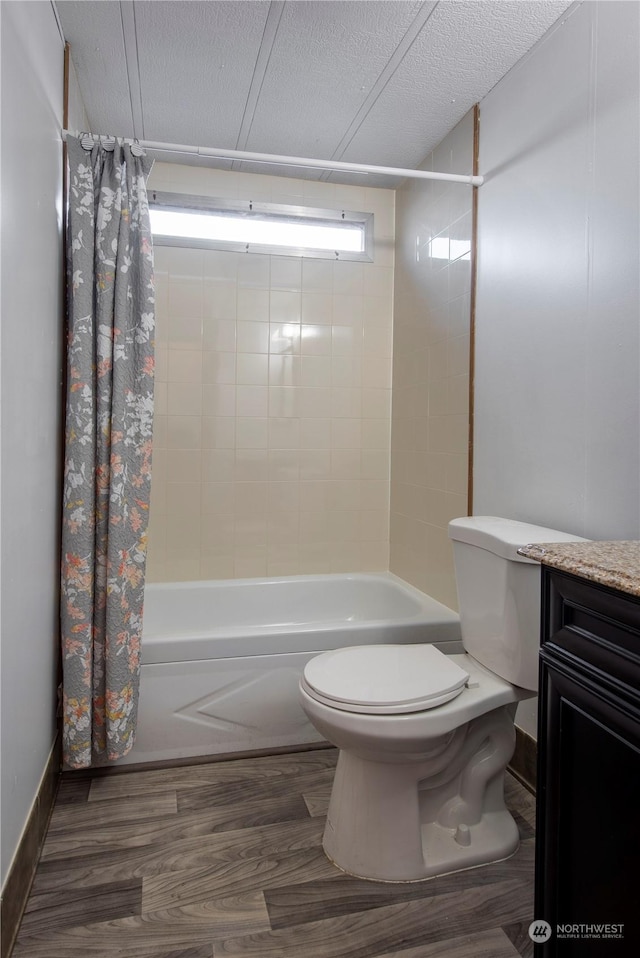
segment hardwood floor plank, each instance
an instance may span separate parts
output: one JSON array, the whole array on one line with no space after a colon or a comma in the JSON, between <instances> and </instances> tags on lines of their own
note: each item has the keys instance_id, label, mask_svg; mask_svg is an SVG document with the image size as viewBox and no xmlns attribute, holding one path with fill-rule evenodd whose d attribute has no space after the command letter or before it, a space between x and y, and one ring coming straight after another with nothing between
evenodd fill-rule
<instances>
[{"instance_id":1,"label":"hardwood floor plank","mask_svg":"<svg viewBox=\"0 0 640 958\"><path fill-rule=\"evenodd\" d=\"M178 803L180 816L185 817L202 811L208 816L212 832L239 830L282 822L286 822L308 818L308 810L300 794L277 795L265 794L261 800L257 799L250 801L211 806L203 802L202 807L190 808L187 803L181 807L180 798Z\"/></svg>"},{"instance_id":2,"label":"hardwood floor plank","mask_svg":"<svg viewBox=\"0 0 640 958\"><path fill-rule=\"evenodd\" d=\"M518 958L518 953L505 934L499 929L492 929L487 931L462 937L457 937L398 951L388 952L383 955L372 956L372 958L445 958L479 958Z\"/></svg>"},{"instance_id":3,"label":"hardwood floor plank","mask_svg":"<svg viewBox=\"0 0 640 958\"><path fill-rule=\"evenodd\" d=\"M210 946L215 939L229 935L255 934L270 928L262 894L252 893L233 898L220 899L143 915L83 925L45 935L20 936L13 958L81 958L99 958L153 956L166 952L196 946Z\"/></svg>"},{"instance_id":4,"label":"hardwood floor plank","mask_svg":"<svg viewBox=\"0 0 640 958\"><path fill-rule=\"evenodd\" d=\"M337 757L337 749L319 749L314 751L226 761L167 769L133 772L94 778L90 784L89 802L100 801L118 797L160 792L177 788L199 788L207 785L262 781L266 783L287 776L297 776L303 773L335 768Z\"/></svg>"},{"instance_id":5,"label":"hardwood floor plank","mask_svg":"<svg viewBox=\"0 0 640 958\"><path fill-rule=\"evenodd\" d=\"M533 918L533 910L530 918L523 922L518 922L503 926L503 931L512 943L517 953L522 958L534 958L534 944L528 933L528 929Z\"/></svg>"},{"instance_id":6,"label":"hardwood floor plank","mask_svg":"<svg viewBox=\"0 0 640 958\"><path fill-rule=\"evenodd\" d=\"M457 936L472 934L521 920L530 913L530 885L519 881L505 881L486 886L480 885L460 893L445 894L425 901L419 900L389 905L369 911L361 912L257 934L214 942L214 958L230 955L242 958L298 958L302 955L311 955L315 958L373 958L378 955L448 939L453 927Z\"/></svg>"},{"instance_id":7,"label":"hardwood floor plank","mask_svg":"<svg viewBox=\"0 0 640 958\"><path fill-rule=\"evenodd\" d=\"M322 820L307 818L296 821L223 832L134 848L106 849L83 859L50 858L41 862L36 873L32 893L36 894L60 887L82 887L89 884L154 876L168 871L182 871L211 865L215 861L229 861L259 857L276 857L285 852L321 846L324 824Z\"/></svg>"},{"instance_id":8,"label":"hardwood floor plank","mask_svg":"<svg viewBox=\"0 0 640 958\"><path fill-rule=\"evenodd\" d=\"M95 885L90 888L69 890L63 889L30 898L20 927L20 936L37 935L85 924L140 915L142 910L142 881L139 879L134 881Z\"/></svg>"},{"instance_id":9,"label":"hardwood floor plank","mask_svg":"<svg viewBox=\"0 0 640 958\"><path fill-rule=\"evenodd\" d=\"M354 878L338 871L334 865L334 874L325 880L318 880L281 887L265 888L265 900L273 930L311 921L337 917L405 901L424 900L455 892L473 889L479 885L486 885L512 880L524 882L533 881L534 847L532 842L521 846L516 855L504 861L419 882L383 883Z\"/></svg>"},{"instance_id":10,"label":"hardwood floor plank","mask_svg":"<svg viewBox=\"0 0 640 958\"><path fill-rule=\"evenodd\" d=\"M128 947L117 946L116 950L106 947L102 942L94 946L86 942L72 942L59 937L55 940L39 938L23 939L16 947L10 958L213 958L213 945L208 943L197 945L182 944L165 950L163 946L156 943L149 945L136 943L134 952Z\"/></svg>"},{"instance_id":11,"label":"hardwood floor plank","mask_svg":"<svg viewBox=\"0 0 640 958\"><path fill-rule=\"evenodd\" d=\"M82 805L70 804L55 807L50 822L48 836L85 828L95 830L106 824L120 825L124 823L146 821L177 813L177 799L175 790L155 795L138 796L134 801L128 797L112 799L107 803L86 803Z\"/></svg>"},{"instance_id":12,"label":"hardwood floor plank","mask_svg":"<svg viewBox=\"0 0 640 958\"><path fill-rule=\"evenodd\" d=\"M259 858L230 862L215 862L201 868L178 872L171 872L143 879L142 913L160 911L177 905L185 905L254 890L263 890L286 883L298 887L298 883L310 882L315 883L324 878L331 878L337 869L328 861L321 848L313 848L286 854L278 858Z\"/></svg>"},{"instance_id":13,"label":"hardwood floor plank","mask_svg":"<svg viewBox=\"0 0 640 958\"><path fill-rule=\"evenodd\" d=\"M295 775L285 775L269 780L266 789L263 780L211 784L197 788L191 787L177 790L179 812L198 810L217 806L256 801L273 800L282 796L299 795L302 799L302 794L307 787L311 789L333 784L334 768L325 768L320 770L302 771Z\"/></svg>"},{"instance_id":14,"label":"hardwood floor plank","mask_svg":"<svg viewBox=\"0 0 640 958\"><path fill-rule=\"evenodd\" d=\"M196 812L189 812L143 822L113 823L106 822L98 828L86 828L63 829L49 833L43 847L42 860L46 861L52 858L80 859L89 857L105 849L118 849L163 844L192 837L212 835L222 831L245 829L263 825L307 819L308 811L300 795L269 801L267 797L263 801L216 808L206 808ZM98 808L103 804L108 808L109 803L89 803L89 809Z\"/></svg>"},{"instance_id":15,"label":"hardwood floor plank","mask_svg":"<svg viewBox=\"0 0 640 958\"><path fill-rule=\"evenodd\" d=\"M67 778L63 776L60 782L56 798L56 806L64 804L79 804L87 802L91 785L91 780L85 779L75 779Z\"/></svg>"},{"instance_id":16,"label":"hardwood floor plank","mask_svg":"<svg viewBox=\"0 0 640 958\"><path fill-rule=\"evenodd\" d=\"M317 789L305 790L302 795L311 817L327 816L332 787L332 782Z\"/></svg>"}]
</instances>

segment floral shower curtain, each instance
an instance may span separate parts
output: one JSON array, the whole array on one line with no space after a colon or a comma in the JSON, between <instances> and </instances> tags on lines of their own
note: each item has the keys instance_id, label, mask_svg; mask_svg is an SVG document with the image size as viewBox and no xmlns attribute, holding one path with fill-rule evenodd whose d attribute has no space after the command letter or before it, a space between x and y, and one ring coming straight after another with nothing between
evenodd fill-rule
<instances>
[{"instance_id":1,"label":"floral shower curtain","mask_svg":"<svg viewBox=\"0 0 640 958\"><path fill-rule=\"evenodd\" d=\"M134 743L137 709L152 449L154 351L153 257L146 187L151 162L117 139L112 149L95 140L89 153L77 138L69 137L68 302L69 327L65 466L62 541L63 748L65 765L71 769L100 764L125 756Z\"/></svg>"}]
</instances>

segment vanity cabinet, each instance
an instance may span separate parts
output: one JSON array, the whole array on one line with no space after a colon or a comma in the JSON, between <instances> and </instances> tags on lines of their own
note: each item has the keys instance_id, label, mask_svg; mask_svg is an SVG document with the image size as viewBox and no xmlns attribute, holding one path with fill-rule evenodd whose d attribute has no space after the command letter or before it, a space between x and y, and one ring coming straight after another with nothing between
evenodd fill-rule
<instances>
[{"instance_id":1,"label":"vanity cabinet","mask_svg":"<svg viewBox=\"0 0 640 958\"><path fill-rule=\"evenodd\" d=\"M535 920L544 919L552 926L552 936L545 944L535 944L535 955L547 958L625 958L640 955L640 598L543 565L542 574L542 639L540 662ZM602 937L613 931L592 926L623 925L623 938Z\"/></svg>"}]
</instances>

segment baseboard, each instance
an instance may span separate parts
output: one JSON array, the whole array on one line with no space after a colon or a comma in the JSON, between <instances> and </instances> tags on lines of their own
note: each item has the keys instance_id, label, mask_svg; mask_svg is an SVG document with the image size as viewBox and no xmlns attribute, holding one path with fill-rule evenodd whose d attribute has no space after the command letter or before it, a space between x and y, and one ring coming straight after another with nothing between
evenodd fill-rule
<instances>
[{"instance_id":1,"label":"baseboard","mask_svg":"<svg viewBox=\"0 0 640 958\"><path fill-rule=\"evenodd\" d=\"M510 772L535 796L536 788L537 744L535 740L516 725L516 744L514 753L508 767Z\"/></svg>"},{"instance_id":2,"label":"baseboard","mask_svg":"<svg viewBox=\"0 0 640 958\"><path fill-rule=\"evenodd\" d=\"M11 953L29 895L54 803L60 777L61 755L60 738L58 734L51 750L40 784L3 888L0 900L0 958L9 958Z\"/></svg>"}]
</instances>

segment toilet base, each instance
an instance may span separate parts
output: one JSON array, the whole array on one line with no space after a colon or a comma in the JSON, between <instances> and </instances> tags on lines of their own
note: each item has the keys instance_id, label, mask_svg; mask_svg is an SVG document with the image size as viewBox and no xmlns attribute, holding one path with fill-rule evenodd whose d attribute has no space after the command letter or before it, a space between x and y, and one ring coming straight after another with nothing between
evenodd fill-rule
<instances>
[{"instance_id":1,"label":"toilet base","mask_svg":"<svg viewBox=\"0 0 640 958\"><path fill-rule=\"evenodd\" d=\"M473 849L461 848L455 839L455 832L432 825L423 827L423 856L425 848L429 848L429 867L425 863L424 872L420 877L390 879L350 871L332 858L323 841L323 849L328 860L345 873L361 879L383 883L404 884L430 880L437 877L479 867L508 859L519 850L519 837L517 827L511 815L507 811L506 818L498 813L488 815L483 823L471 829L471 841ZM487 847L491 847L490 858L486 858Z\"/></svg>"},{"instance_id":2,"label":"toilet base","mask_svg":"<svg viewBox=\"0 0 640 958\"><path fill-rule=\"evenodd\" d=\"M511 708L499 708L467 724L448 737L432 742L431 756L400 763L377 761L341 749L322 843L326 854L342 870L360 878L392 882L417 881L502 860L515 853L519 844L518 828L504 803L504 771L513 751L515 736Z\"/></svg>"}]
</instances>

